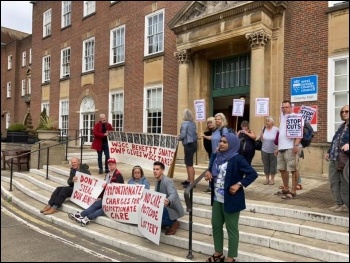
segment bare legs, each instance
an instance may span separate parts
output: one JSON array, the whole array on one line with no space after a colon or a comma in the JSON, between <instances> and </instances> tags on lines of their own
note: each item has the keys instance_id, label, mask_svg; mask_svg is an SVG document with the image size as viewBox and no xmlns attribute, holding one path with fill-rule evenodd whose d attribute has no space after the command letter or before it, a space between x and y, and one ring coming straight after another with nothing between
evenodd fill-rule
<instances>
[{"instance_id":1,"label":"bare legs","mask_svg":"<svg viewBox=\"0 0 350 263\"><path fill-rule=\"evenodd\" d=\"M195 170L193 166L186 166L188 176L187 181L190 181L188 182L193 183L194 181L195 174Z\"/></svg>"}]
</instances>

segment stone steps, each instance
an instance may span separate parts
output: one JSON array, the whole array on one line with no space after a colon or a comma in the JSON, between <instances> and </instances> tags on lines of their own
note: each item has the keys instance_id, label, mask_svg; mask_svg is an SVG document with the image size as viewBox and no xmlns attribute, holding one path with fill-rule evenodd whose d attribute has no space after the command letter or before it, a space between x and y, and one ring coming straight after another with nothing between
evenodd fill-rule
<instances>
[{"instance_id":1,"label":"stone steps","mask_svg":"<svg viewBox=\"0 0 350 263\"><path fill-rule=\"evenodd\" d=\"M306 211L291 209L287 207L276 207L275 204L248 203L246 211L242 211L240 222L240 232L239 261L348 261L349 257L347 228L349 223L348 218ZM74 212L82 209L67 200L62 207L63 213L57 213L51 216L44 216L38 212L47 202L53 190L60 185L66 185L69 169L65 166L50 166L49 180L45 180L46 169L37 170L32 168L30 173L14 173L13 182L16 190L10 193L6 189L9 179L2 176L2 192L12 196L30 212L40 216L45 219L51 218L60 225L69 228L76 224L69 220L66 213ZM155 252L150 253L149 258L157 261L182 261L186 258L188 243L188 215L180 219L180 228L175 236L161 236L161 246L165 246L165 254L161 260L157 255L158 246L147 240L139 234L136 226L120 223L105 217L101 217L96 220L96 224L91 224L83 229L79 226L73 230L81 232L93 238L97 233L89 233L95 228L101 229L109 228L131 235L139 241L134 244L152 243L151 247ZM192 250L195 255L194 261L202 261L213 253L210 218L211 212L209 195L196 193L194 197L193 224L193 237ZM180 259L170 259L180 255L184 256ZM171 253L166 245L174 247ZM183 191L179 190L180 196L183 200ZM106 238L99 237L103 242L107 242ZM116 247L124 245L118 241ZM124 235L117 233L118 237ZM112 235L112 239L117 235Z\"/></svg>"}]
</instances>

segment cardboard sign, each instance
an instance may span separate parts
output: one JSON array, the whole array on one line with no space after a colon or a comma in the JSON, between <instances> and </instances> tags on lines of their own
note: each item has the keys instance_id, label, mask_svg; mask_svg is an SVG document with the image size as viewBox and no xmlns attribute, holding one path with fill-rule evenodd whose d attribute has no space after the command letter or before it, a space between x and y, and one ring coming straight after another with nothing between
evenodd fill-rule
<instances>
[{"instance_id":1,"label":"cardboard sign","mask_svg":"<svg viewBox=\"0 0 350 263\"><path fill-rule=\"evenodd\" d=\"M106 186L103 198L102 205L104 212L108 217L112 219L120 222L133 224L137 224L139 215L138 208L145 185L133 185L125 184L111 183Z\"/></svg>"},{"instance_id":2,"label":"cardboard sign","mask_svg":"<svg viewBox=\"0 0 350 263\"><path fill-rule=\"evenodd\" d=\"M303 119L301 114L287 114L286 117L286 137L289 138L302 138L303 136Z\"/></svg>"},{"instance_id":3,"label":"cardboard sign","mask_svg":"<svg viewBox=\"0 0 350 263\"><path fill-rule=\"evenodd\" d=\"M206 121L206 114L205 108L206 110L205 104L205 100L203 99L199 100L195 100L194 103L196 119L196 121Z\"/></svg>"},{"instance_id":4,"label":"cardboard sign","mask_svg":"<svg viewBox=\"0 0 350 263\"><path fill-rule=\"evenodd\" d=\"M269 116L269 98L256 98L255 106L255 115L258 116Z\"/></svg>"},{"instance_id":5,"label":"cardboard sign","mask_svg":"<svg viewBox=\"0 0 350 263\"><path fill-rule=\"evenodd\" d=\"M96 200L102 191L103 189L102 184L103 186L106 182L102 179L97 178L87 174L77 171L75 176L79 177L78 178L78 181L74 183L73 192L71 198L70 196L70 201L74 202L75 203L81 207L85 209L91 206Z\"/></svg>"},{"instance_id":6,"label":"cardboard sign","mask_svg":"<svg viewBox=\"0 0 350 263\"><path fill-rule=\"evenodd\" d=\"M309 106L301 105L303 106L294 106L293 111L294 113L298 113L303 115L303 118L305 122L309 122L311 125L314 131L316 132L317 130L318 123L317 123L318 107L317 105L313 105Z\"/></svg>"},{"instance_id":7,"label":"cardboard sign","mask_svg":"<svg viewBox=\"0 0 350 263\"><path fill-rule=\"evenodd\" d=\"M142 235L143 235L148 239L153 242L159 245L161 229L163 211L164 205L164 201L167 195L151 190L145 189L139 206L140 211L140 215L138 223L138 229Z\"/></svg>"},{"instance_id":8,"label":"cardboard sign","mask_svg":"<svg viewBox=\"0 0 350 263\"><path fill-rule=\"evenodd\" d=\"M244 112L244 110L245 100L243 99L233 99L232 116L243 116Z\"/></svg>"}]
</instances>

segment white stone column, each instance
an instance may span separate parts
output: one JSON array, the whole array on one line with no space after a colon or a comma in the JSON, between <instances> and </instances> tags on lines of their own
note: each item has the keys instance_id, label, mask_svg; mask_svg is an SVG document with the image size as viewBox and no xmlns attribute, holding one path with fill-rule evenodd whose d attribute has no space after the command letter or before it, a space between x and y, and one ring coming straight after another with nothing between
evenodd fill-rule
<instances>
[{"instance_id":1,"label":"white stone column","mask_svg":"<svg viewBox=\"0 0 350 263\"><path fill-rule=\"evenodd\" d=\"M259 119L255 116L255 99L265 97L265 59L264 61L265 53L265 46L267 42L270 38L270 36L264 29L246 34L246 38L249 40L251 49L251 65L250 104L250 112L249 116L250 122L250 128L257 134L259 134L260 130L264 124L264 120L263 117L258 117Z\"/></svg>"},{"instance_id":2,"label":"white stone column","mask_svg":"<svg viewBox=\"0 0 350 263\"><path fill-rule=\"evenodd\" d=\"M178 88L178 99L177 122L177 134L179 134L182 121L182 114L184 109L189 108L189 73L190 53L187 49L174 53L179 63L179 67ZM177 160L182 163L184 159L184 151L180 141L178 149L177 156Z\"/></svg>"}]
</instances>

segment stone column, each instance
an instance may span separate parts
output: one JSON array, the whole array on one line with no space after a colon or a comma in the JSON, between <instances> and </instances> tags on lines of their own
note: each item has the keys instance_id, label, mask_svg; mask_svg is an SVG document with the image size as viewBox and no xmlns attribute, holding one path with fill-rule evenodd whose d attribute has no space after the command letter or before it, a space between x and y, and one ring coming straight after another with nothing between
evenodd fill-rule
<instances>
[{"instance_id":1,"label":"stone column","mask_svg":"<svg viewBox=\"0 0 350 263\"><path fill-rule=\"evenodd\" d=\"M174 53L179 63L179 67L178 88L178 99L177 122L177 134L179 134L182 121L182 116L183 110L189 107L189 73L190 53L188 50L183 50ZM177 160L181 163L183 163L184 157L184 153L183 148L181 142L178 148L177 156Z\"/></svg>"},{"instance_id":2,"label":"stone column","mask_svg":"<svg viewBox=\"0 0 350 263\"><path fill-rule=\"evenodd\" d=\"M250 127L257 135L264 124L264 117L258 117L262 119L258 119L255 115L255 99L266 97L264 92L265 88L265 63L264 59L265 51L265 46L267 42L270 38L270 36L264 29L246 34L246 38L249 40L251 49L251 68L250 101Z\"/></svg>"}]
</instances>

